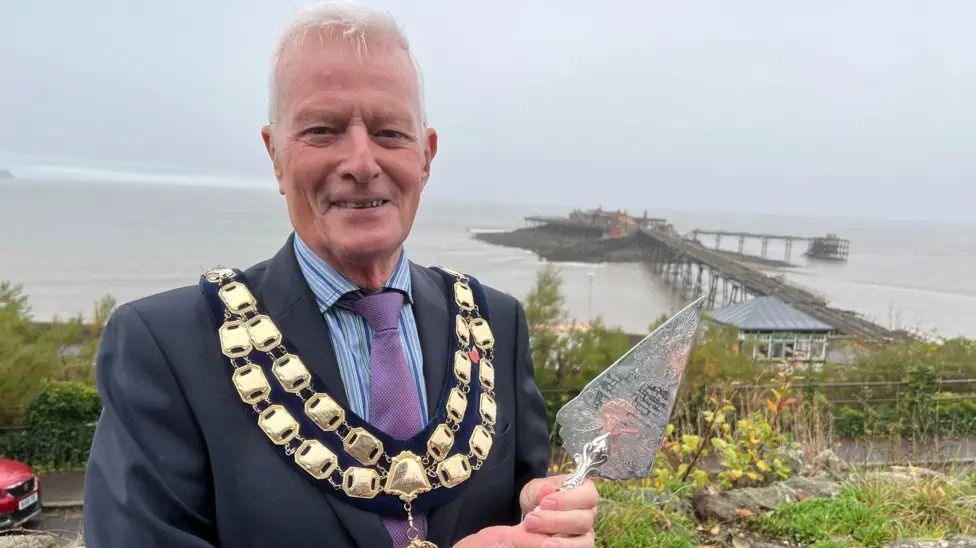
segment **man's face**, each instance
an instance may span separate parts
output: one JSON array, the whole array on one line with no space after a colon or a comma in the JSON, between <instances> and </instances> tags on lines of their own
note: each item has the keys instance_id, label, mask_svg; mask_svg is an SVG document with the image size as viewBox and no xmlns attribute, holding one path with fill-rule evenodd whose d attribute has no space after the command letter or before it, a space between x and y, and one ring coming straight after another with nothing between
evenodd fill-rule
<instances>
[{"instance_id":1,"label":"man's face","mask_svg":"<svg viewBox=\"0 0 976 548\"><path fill-rule=\"evenodd\" d=\"M396 255L412 226L436 147L436 132L422 127L417 76L408 54L402 47L370 44L366 53L359 55L352 45L312 33L298 43L292 43L282 52L278 74L279 98L277 120L262 131L293 225L299 235L318 254L337 268L388 264Z\"/></svg>"}]
</instances>

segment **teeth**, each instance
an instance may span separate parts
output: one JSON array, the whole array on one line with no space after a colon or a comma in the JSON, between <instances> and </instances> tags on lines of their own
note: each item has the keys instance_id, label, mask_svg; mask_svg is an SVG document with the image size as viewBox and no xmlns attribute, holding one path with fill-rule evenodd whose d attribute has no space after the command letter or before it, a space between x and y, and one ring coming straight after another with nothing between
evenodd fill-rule
<instances>
[{"instance_id":1,"label":"teeth","mask_svg":"<svg viewBox=\"0 0 976 548\"><path fill-rule=\"evenodd\" d=\"M351 208L356 209L377 207L382 205L387 201L383 200L373 200L375 201L363 202L349 202L351 201L336 202L336 205L341 208Z\"/></svg>"}]
</instances>

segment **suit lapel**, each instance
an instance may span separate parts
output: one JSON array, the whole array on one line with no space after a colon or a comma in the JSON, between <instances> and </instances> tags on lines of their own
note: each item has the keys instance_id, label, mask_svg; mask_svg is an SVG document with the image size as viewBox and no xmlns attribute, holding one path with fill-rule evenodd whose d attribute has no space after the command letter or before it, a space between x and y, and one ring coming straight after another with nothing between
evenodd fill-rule
<instances>
[{"instance_id":1,"label":"suit lapel","mask_svg":"<svg viewBox=\"0 0 976 548\"><path fill-rule=\"evenodd\" d=\"M251 280L259 301L295 348L306 364L325 384L325 389L342 405L348 409L348 402L328 328L308 285L298 265L294 251L292 235L281 250L270 260L264 273ZM350 534L359 546L390 546L390 538L378 515L356 508L331 495L323 495Z\"/></svg>"},{"instance_id":2,"label":"suit lapel","mask_svg":"<svg viewBox=\"0 0 976 548\"><path fill-rule=\"evenodd\" d=\"M439 402L450 357L450 349L453 320L449 315L447 291L439 275L425 268L411 263L411 281L414 303L413 310L423 353L424 373L429 413L431 417L437 412L435 407ZM431 511L428 516L428 539L440 546L450 546L453 539L463 501L463 495L457 499Z\"/></svg>"}]
</instances>

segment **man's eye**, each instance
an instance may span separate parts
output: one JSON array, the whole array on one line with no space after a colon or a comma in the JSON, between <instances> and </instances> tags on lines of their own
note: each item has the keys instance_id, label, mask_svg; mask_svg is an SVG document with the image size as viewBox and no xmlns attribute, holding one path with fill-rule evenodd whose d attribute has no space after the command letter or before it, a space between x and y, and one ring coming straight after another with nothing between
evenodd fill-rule
<instances>
[{"instance_id":1,"label":"man's eye","mask_svg":"<svg viewBox=\"0 0 976 548\"><path fill-rule=\"evenodd\" d=\"M387 139L402 139L406 137L406 135L400 131L389 129L384 129L386 130L381 130L375 133L376 137Z\"/></svg>"},{"instance_id":2,"label":"man's eye","mask_svg":"<svg viewBox=\"0 0 976 548\"><path fill-rule=\"evenodd\" d=\"M318 126L316 127L312 127L305 131L309 134L316 135L333 135L337 133L334 128L323 126Z\"/></svg>"}]
</instances>

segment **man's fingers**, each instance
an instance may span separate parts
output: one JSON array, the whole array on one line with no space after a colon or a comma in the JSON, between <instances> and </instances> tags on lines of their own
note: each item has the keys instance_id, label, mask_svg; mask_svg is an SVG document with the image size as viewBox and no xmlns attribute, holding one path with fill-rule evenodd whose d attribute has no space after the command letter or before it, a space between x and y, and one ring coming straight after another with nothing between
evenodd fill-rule
<instances>
[{"instance_id":1,"label":"man's fingers","mask_svg":"<svg viewBox=\"0 0 976 548\"><path fill-rule=\"evenodd\" d=\"M550 534L583 535L590 531L593 527L595 518L594 513L591 509L584 509L560 511L556 510L540 510L534 511L527 515L523 522L525 529L531 532Z\"/></svg>"},{"instance_id":2,"label":"man's fingers","mask_svg":"<svg viewBox=\"0 0 976 548\"><path fill-rule=\"evenodd\" d=\"M528 532L521 526L493 526L481 530L475 534L467 537L454 544L454 548L543 548L545 542L551 537L543 534Z\"/></svg>"},{"instance_id":3,"label":"man's fingers","mask_svg":"<svg viewBox=\"0 0 976 548\"><path fill-rule=\"evenodd\" d=\"M524 513L527 513L538 506L543 498L556 491L561 484L561 476L552 476L554 477L539 478L529 481L523 488L520 494L520 505Z\"/></svg>"},{"instance_id":4,"label":"man's fingers","mask_svg":"<svg viewBox=\"0 0 976 548\"><path fill-rule=\"evenodd\" d=\"M572 537L548 537L542 548L593 548L595 544L595 538L594 534L591 530L588 534Z\"/></svg>"},{"instance_id":5,"label":"man's fingers","mask_svg":"<svg viewBox=\"0 0 976 548\"><path fill-rule=\"evenodd\" d=\"M539 504L543 510L563 510L590 509L596 507L599 501L599 494L591 480L586 480L580 487L570 490L556 492L543 496Z\"/></svg>"},{"instance_id":6,"label":"man's fingers","mask_svg":"<svg viewBox=\"0 0 976 548\"><path fill-rule=\"evenodd\" d=\"M552 537L541 533L528 531L523 526L508 527L506 543L501 546L516 548L550 548L546 542Z\"/></svg>"}]
</instances>

